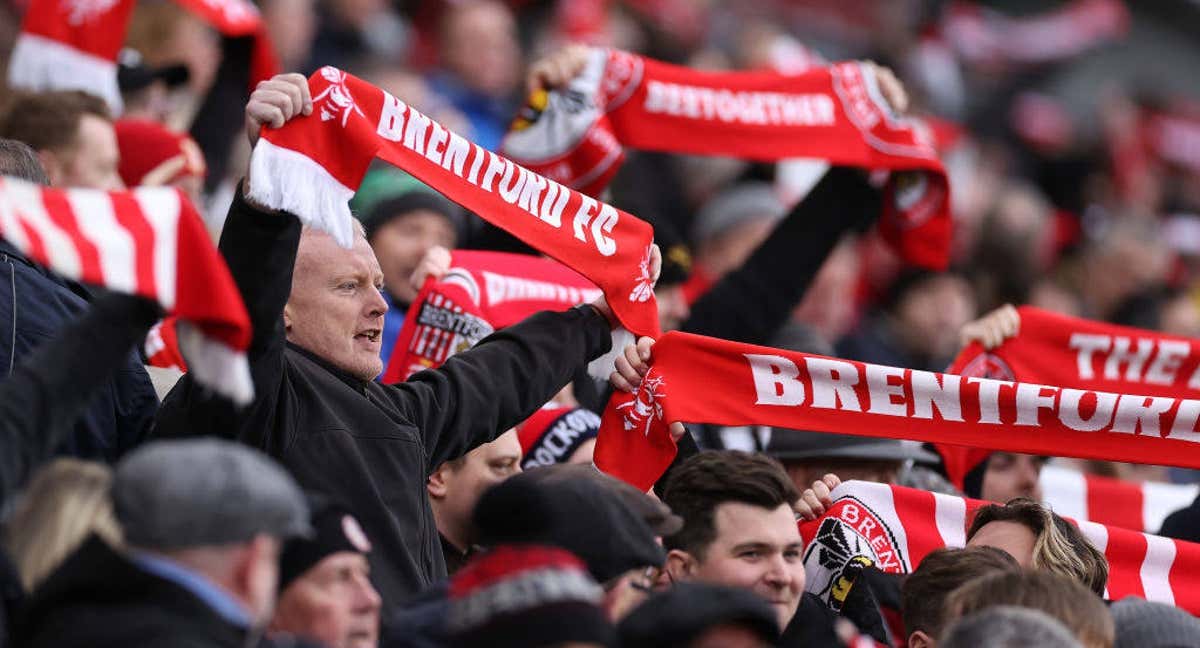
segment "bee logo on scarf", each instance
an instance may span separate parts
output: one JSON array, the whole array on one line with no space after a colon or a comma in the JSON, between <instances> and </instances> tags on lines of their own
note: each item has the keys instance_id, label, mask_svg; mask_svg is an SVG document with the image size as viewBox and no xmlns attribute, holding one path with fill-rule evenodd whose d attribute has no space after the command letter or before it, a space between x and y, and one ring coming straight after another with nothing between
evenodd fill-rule
<instances>
[{"instance_id":1,"label":"bee logo on scarf","mask_svg":"<svg viewBox=\"0 0 1200 648\"><path fill-rule=\"evenodd\" d=\"M626 431L640 428L643 435L647 437L654 421L663 419L663 410L659 399L665 396L665 379L658 376L647 375L642 381L630 402L617 406L617 410L624 410L623 426Z\"/></svg>"},{"instance_id":2,"label":"bee logo on scarf","mask_svg":"<svg viewBox=\"0 0 1200 648\"><path fill-rule=\"evenodd\" d=\"M331 84L313 99L314 104L320 103L320 114L322 122L341 116L341 124L344 128L351 113L355 112L365 117L364 113L358 108L352 95L346 84L347 76L345 72L332 67L326 66L321 69L321 76Z\"/></svg>"}]
</instances>

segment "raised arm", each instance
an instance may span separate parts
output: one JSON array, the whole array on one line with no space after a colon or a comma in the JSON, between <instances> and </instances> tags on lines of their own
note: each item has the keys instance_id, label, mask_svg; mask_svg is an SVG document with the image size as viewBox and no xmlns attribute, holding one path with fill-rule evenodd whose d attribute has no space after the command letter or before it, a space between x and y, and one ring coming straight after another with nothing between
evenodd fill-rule
<instances>
[{"instance_id":1,"label":"raised arm","mask_svg":"<svg viewBox=\"0 0 1200 648\"><path fill-rule=\"evenodd\" d=\"M247 437L243 434L270 429L262 423L275 409L283 375L286 340L282 315L289 296L301 228L298 218L290 214L262 209L244 198L254 178L248 178L236 194L221 235L219 249L229 268L250 316L253 334L248 356L256 394L255 401L246 409L238 410L230 402L200 389L189 376L185 376L164 400L158 414L156 435L168 437L210 435L244 439L257 445L261 439ZM252 95L246 109L246 130L253 145L263 124L279 126L292 117L312 112L306 79L299 74L285 74L261 83Z\"/></svg>"},{"instance_id":2,"label":"raised arm","mask_svg":"<svg viewBox=\"0 0 1200 648\"><path fill-rule=\"evenodd\" d=\"M50 457L54 449L66 436L89 405L98 390L114 371L124 366L133 347L142 340L161 315L160 309L152 301L112 292L94 300L88 312L81 318L66 328L53 340L42 345L13 369L12 374L0 386L0 510L39 465Z\"/></svg>"},{"instance_id":3,"label":"raised arm","mask_svg":"<svg viewBox=\"0 0 1200 648\"><path fill-rule=\"evenodd\" d=\"M878 191L869 185L863 172L855 168L833 167L791 212L741 267L725 276L692 306L691 315L681 328L687 332L754 344L767 344L802 298L826 259L846 232L863 229L877 218L881 209L881 199Z\"/></svg>"}]
</instances>

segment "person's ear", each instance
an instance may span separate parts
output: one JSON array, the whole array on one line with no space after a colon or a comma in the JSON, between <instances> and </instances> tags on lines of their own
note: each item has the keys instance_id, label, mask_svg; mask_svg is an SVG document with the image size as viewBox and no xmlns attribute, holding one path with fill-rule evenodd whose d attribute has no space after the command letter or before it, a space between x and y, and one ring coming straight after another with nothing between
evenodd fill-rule
<instances>
[{"instance_id":1,"label":"person's ear","mask_svg":"<svg viewBox=\"0 0 1200 648\"><path fill-rule=\"evenodd\" d=\"M283 316L285 328L285 334L290 334L292 327L292 319L291 312L290 301L284 306Z\"/></svg>"},{"instance_id":2,"label":"person's ear","mask_svg":"<svg viewBox=\"0 0 1200 648\"><path fill-rule=\"evenodd\" d=\"M915 631L909 635L907 643L907 648L936 648L936 641L923 631Z\"/></svg>"},{"instance_id":3,"label":"person's ear","mask_svg":"<svg viewBox=\"0 0 1200 648\"><path fill-rule=\"evenodd\" d=\"M38 150L37 155L44 170L52 186L61 186L63 179L64 167L62 158L53 152L48 150Z\"/></svg>"},{"instance_id":4,"label":"person's ear","mask_svg":"<svg viewBox=\"0 0 1200 648\"><path fill-rule=\"evenodd\" d=\"M448 486L447 473L449 468L447 463L443 463L428 477L426 486L427 492L431 498L438 499L444 498L447 494L448 490Z\"/></svg>"},{"instance_id":5,"label":"person's ear","mask_svg":"<svg viewBox=\"0 0 1200 648\"><path fill-rule=\"evenodd\" d=\"M668 552L665 566L665 570L673 582L681 582L691 580L697 565L696 559L688 552L678 549L673 549Z\"/></svg>"}]
</instances>

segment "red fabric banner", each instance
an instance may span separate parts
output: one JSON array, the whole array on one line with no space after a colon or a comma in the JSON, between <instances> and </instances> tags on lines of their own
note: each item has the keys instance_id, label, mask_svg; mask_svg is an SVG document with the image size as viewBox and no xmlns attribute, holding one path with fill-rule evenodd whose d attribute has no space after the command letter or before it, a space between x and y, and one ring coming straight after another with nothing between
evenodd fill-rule
<instances>
[{"instance_id":1,"label":"red fabric banner","mask_svg":"<svg viewBox=\"0 0 1200 648\"><path fill-rule=\"evenodd\" d=\"M1145 330L1070 317L1027 306L1017 307L1020 318L1019 332L991 351L986 351L977 343L964 347L947 371L962 375L1047 384L1070 388L1178 398L1200 398L1200 341Z\"/></svg>"},{"instance_id":2,"label":"red fabric banner","mask_svg":"<svg viewBox=\"0 0 1200 648\"><path fill-rule=\"evenodd\" d=\"M909 262L941 270L948 265L951 230L948 184L931 135L921 122L892 115L876 84L873 69L860 63L841 63L796 75L765 71L741 72L705 72L664 63L617 50L593 49L585 70L562 90L536 93L503 142L502 150L522 165L590 195L599 195L624 160L623 146L647 150L704 155L721 155L764 161L801 157L824 159L834 164L916 173L894 174L887 187L881 232Z\"/></svg>"},{"instance_id":3,"label":"red fabric banner","mask_svg":"<svg viewBox=\"0 0 1200 648\"><path fill-rule=\"evenodd\" d=\"M677 421L733 426L760 425L922 441L1018 452L1200 468L1200 400L1134 395L888 367L730 342L701 336L672 332L663 336L654 347L651 368L634 394L616 393L607 408L596 451L596 464L603 470L641 488L649 488L676 454L667 423Z\"/></svg>"},{"instance_id":4,"label":"red fabric banner","mask_svg":"<svg viewBox=\"0 0 1200 648\"><path fill-rule=\"evenodd\" d=\"M264 129L251 160L251 197L261 204L295 213L303 222L330 232L344 246L352 244L352 220L347 203L372 160L377 157L401 168L459 204L583 275L602 289L614 314L632 333L654 336L659 332L650 263L653 228L642 220L541 176L454 133L384 91L332 67L324 67L308 79L315 106L313 115L292 119L280 129Z\"/></svg>"},{"instance_id":5,"label":"red fabric banner","mask_svg":"<svg viewBox=\"0 0 1200 648\"><path fill-rule=\"evenodd\" d=\"M439 366L451 355L471 347L495 330L506 327L542 310L560 310L582 303L589 303L600 296L600 290L577 273L555 261L527 255L493 252L456 250L452 254L452 267L440 280L428 279L412 305L382 380L386 385L403 381L418 371Z\"/></svg>"},{"instance_id":6,"label":"red fabric banner","mask_svg":"<svg viewBox=\"0 0 1200 648\"><path fill-rule=\"evenodd\" d=\"M977 510L988 503L915 489L858 481L847 481L832 492L834 504L821 519L799 523L805 547L806 590L829 601L835 598L840 586L852 579L855 571L870 565L889 573L911 573L929 552L941 547L965 547L966 533ZM1110 572L1106 597L1115 601L1131 595L1178 606L1193 614L1200 613L1200 585L1195 579L1200 570L1200 545L1085 521L1074 520L1085 537L1108 558Z\"/></svg>"},{"instance_id":7,"label":"red fabric banner","mask_svg":"<svg viewBox=\"0 0 1200 648\"><path fill-rule=\"evenodd\" d=\"M1044 503L1060 514L1081 521L1086 520L1137 531L1158 532L1167 516L1175 511L1189 506L1200 493L1200 485L1153 482L1136 483L1103 476L1088 474L1050 464L1043 467L1039 477Z\"/></svg>"},{"instance_id":8,"label":"red fabric banner","mask_svg":"<svg viewBox=\"0 0 1200 648\"><path fill-rule=\"evenodd\" d=\"M131 191L57 190L6 177L0 179L0 236L32 260L67 278L156 300L168 314L176 316L179 344L198 381L244 405L253 398L253 386L245 353L252 337L249 317L228 269L212 244L204 224L181 191L170 188L144 188Z\"/></svg>"}]
</instances>

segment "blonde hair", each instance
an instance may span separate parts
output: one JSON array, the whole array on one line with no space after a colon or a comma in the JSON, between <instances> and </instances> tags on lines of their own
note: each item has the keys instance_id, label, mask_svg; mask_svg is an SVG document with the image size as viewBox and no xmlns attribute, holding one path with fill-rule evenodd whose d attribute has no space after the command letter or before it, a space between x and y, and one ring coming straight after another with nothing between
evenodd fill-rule
<instances>
[{"instance_id":1,"label":"blonde hair","mask_svg":"<svg viewBox=\"0 0 1200 648\"><path fill-rule=\"evenodd\" d=\"M1043 505L1026 498L1017 498L1004 505L995 504L982 507L976 514L967 535L968 540L986 524L996 521L1006 521L1022 524L1031 530L1035 536L1032 565L1036 569L1043 570L1075 579L1099 596L1103 596L1108 576L1108 562L1103 553L1096 549L1074 524L1055 514Z\"/></svg>"},{"instance_id":2,"label":"blonde hair","mask_svg":"<svg viewBox=\"0 0 1200 648\"><path fill-rule=\"evenodd\" d=\"M121 543L121 531L113 514L110 496L111 472L108 467L98 463L62 458L49 463L36 473L7 523L5 543L17 567L24 587L30 592L91 534L95 533L113 546Z\"/></svg>"}]
</instances>

